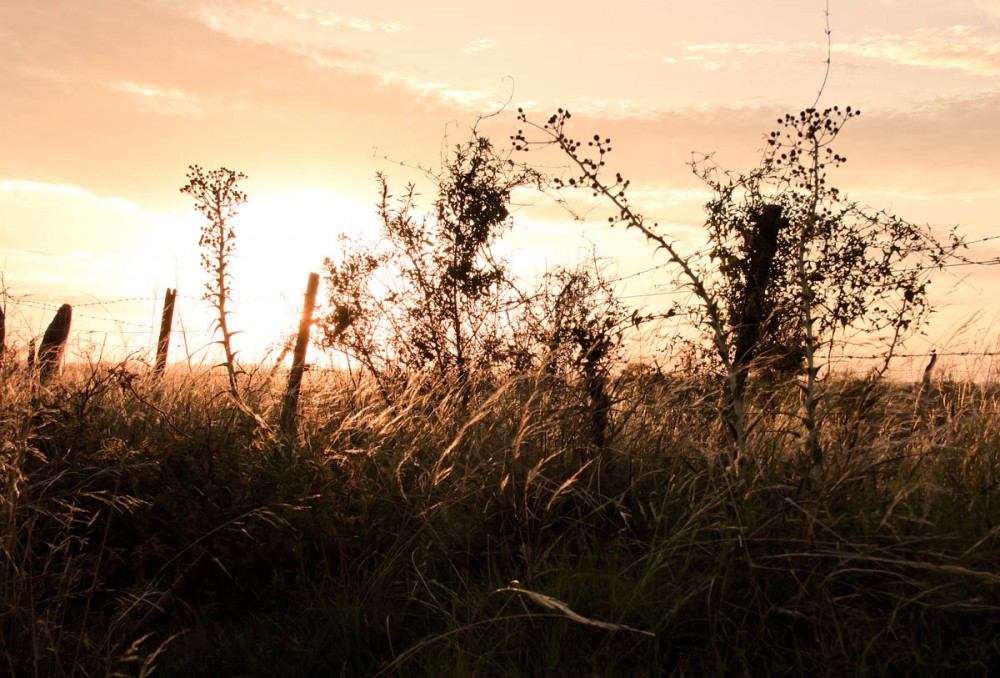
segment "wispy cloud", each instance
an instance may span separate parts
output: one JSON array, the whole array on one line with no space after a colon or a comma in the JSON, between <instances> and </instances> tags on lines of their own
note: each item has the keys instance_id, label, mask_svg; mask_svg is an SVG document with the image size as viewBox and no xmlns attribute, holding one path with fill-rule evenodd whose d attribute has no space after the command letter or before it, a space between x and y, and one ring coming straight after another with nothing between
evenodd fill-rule
<instances>
[{"instance_id":1,"label":"wispy cloud","mask_svg":"<svg viewBox=\"0 0 1000 678\"><path fill-rule=\"evenodd\" d=\"M152 84L127 81L120 81L111 84L112 89L129 95L143 107L156 112L169 115L190 115L200 112L195 95L176 88L162 88Z\"/></svg>"},{"instance_id":2,"label":"wispy cloud","mask_svg":"<svg viewBox=\"0 0 1000 678\"><path fill-rule=\"evenodd\" d=\"M958 25L940 29L920 29L908 36L892 35L875 36L839 46L835 44L834 49L852 55L905 65L944 70L956 70L989 77L1000 75L1000 45L995 36L990 36L977 27Z\"/></svg>"},{"instance_id":3,"label":"wispy cloud","mask_svg":"<svg viewBox=\"0 0 1000 678\"><path fill-rule=\"evenodd\" d=\"M414 76L392 71L380 75L379 80L386 86L411 92L418 97L431 97L445 103L450 106L456 105L468 111L480 111L500 108L507 104L509 99L509 91L493 89L458 88L448 81L426 81Z\"/></svg>"},{"instance_id":4,"label":"wispy cloud","mask_svg":"<svg viewBox=\"0 0 1000 678\"><path fill-rule=\"evenodd\" d=\"M938 202L942 201L957 202L971 202L975 201L1000 200L1000 189L964 190L958 190L951 188L926 187L921 190L890 188L874 189L867 191L872 195L892 200L901 199L919 202Z\"/></svg>"},{"instance_id":5,"label":"wispy cloud","mask_svg":"<svg viewBox=\"0 0 1000 678\"><path fill-rule=\"evenodd\" d=\"M747 64L743 57L772 56L785 56L793 54L801 54L818 53L827 47L816 42L760 39L743 42L681 43L675 51L657 50L647 51L640 55L668 64L675 65L689 64L707 70L738 70Z\"/></svg>"},{"instance_id":6,"label":"wispy cloud","mask_svg":"<svg viewBox=\"0 0 1000 678\"><path fill-rule=\"evenodd\" d=\"M394 71L388 71L381 74L379 79L383 84L394 87L404 88L420 95L439 93L451 87L450 83L443 81L423 81L414 76L408 75Z\"/></svg>"},{"instance_id":7,"label":"wispy cloud","mask_svg":"<svg viewBox=\"0 0 1000 678\"><path fill-rule=\"evenodd\" d=\"M989 77L1000 75L1000 42L982 28L965 25L955 25L950 27L917 29L908 35L892 34L877 35L844 42L834 41L831 48L834 53L895 64L943 70L956 70ZM825 53L827 46L815 41L794 41L762 39L742 42L696 43L683 44L678 52L653 51L647 54L651 57L671 64L686 63L709 70L737 70L745 65L744 57L807 55Z\"/></svg>"},{"instance_id":8,"label":"wispy cloud","mask_svg":"<svg viewBox=\"0 0 1000 678\"><path fill-rule=\"evenodd\" d=\"M455 102L460 106L468 110L478 110L484 107L497 107L502 106L504 102L497 100L495 92L486 90L445 88L440 91L440 95L447 100Z\"/></svg>"},{"instance_id":9,"label":"wispy cloud","mask_svg":"<svg viewBox=\"0 0 1000 678\"><path fill-rule=\"evenodd\" d=\"M396 21L375 21L363 17L343 14L329 10L308 8L272 0L250 0L242 3L217 2L200 5L193 11L193 16L211 30L240 40L280 47L292 53L307 57L317 65L342 67L370 60L370 56L361 51L345 48L345 40L352 34L377 34L388 35L411 31L412 27Z\"/></svg>"},{"instance_id":10,"label":"wispy cloud","mask_svg":"<svg viewBox=\"0 0 1000 678\"><path fill-rule=\"evenodd\" d=\"M711 43L685 44L684 49L690 54L685 59L707 55L732 54L746 54L750 55L763 54L782 54L797 53L808 50L816 49L820 47L819 43L804 41L793 41L760 39L758 40L735 43Z\"/></svg>"},{"instance_id":11,"label":"wispy cloud","mask_svg":"<svg viewBox=\"0 0 1000 678\"><path fill-rule=\"evenodd\" d=\"M368 33L395 33L412 30L411 26L398 22L374 21L355 16L343 15L329 10L315 9L307 9L286 4L280 4L280 9L287 15L297 20L310 23L323 28L343 28ZM267 3L277 5L279 3Z\"/></svg>"},{"instance_id":12,"label":"wispy cloud","mask_svg":"<svg viewBox=\"0 0 1000 678\"><path fill-rule=\"evenodd\" d=\"M67 196L88 200L107 208L120 212L133 213L139 213L143 210L135 203L124 199L112 197L102 197L78 186L67 184L57 184L17 179L0 180L0 194L14 194L19 193L35 195L44 194Z\"/></svg>"},{"instance_id":13,"label":"wispy cloud","mask_svg":"<svg viewBox=\"0 0 1000 678\"><path fill-rule=\"evenodd\" d=\"M709 201L712 196L712 191L707 188L640 188L630 191L630 200L638 204L642 204L647 209L659 209L669 207L674 207L685 204L694 203L699 207Z\"/></svg>"},{"instance_id":14,"label":"wispy cloud","mask_svg":"<svg viewBox=\"0 0 1000 678\"><path fill-rule=\"evenodd\" d=\"M739 43L719 43L689 44L684 46L684 54L678 58L680 63L711 71L737 71L745 68L750 64L751 60L770 57L786 59L792 55L819 54L822 48L818 43L794 42L779 40L757 40Z\"/></svg>"},{"instance_id":15,"label":"wispy cloud","mask_svg":"<svg viewBox=\"0 0 1000 678\"><path fill-rule=\"evenodd\" d=\"M489 51L494 49L498 46L497 42L489 38L481 38L472 42L459 50L462 52L468 54Z\"/></svg>"},{"instance_id":16,"label":"wispy cloud","mask_svg":"<svg viewBox=\"0 0 1000 678\"><path fill-rule=\"evenodd\" d=\"M586 98L571 101L567 103L560 103L556 101L546 102L541 108L554 110L558 105L569 109L575 114L584 115L603 120L646 120L653 119L664 112L663 108L641 100L620 98L620 99Z\"/></svg>"}]
</instances>

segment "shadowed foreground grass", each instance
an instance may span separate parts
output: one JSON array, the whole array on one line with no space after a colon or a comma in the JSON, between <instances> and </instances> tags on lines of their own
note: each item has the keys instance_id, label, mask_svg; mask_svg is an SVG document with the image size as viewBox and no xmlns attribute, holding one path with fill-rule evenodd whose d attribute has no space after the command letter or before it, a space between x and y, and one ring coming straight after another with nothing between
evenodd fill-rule
<instances>
[{"instance_id":1,"label":"shadowed foreground grass","mask_svg":"<svg viewBox=\"0 0 1000 678\"><path fill-rule=\"evenodd\" d=\"M177 368L158 384L117 365L76 369L50 388L32 388L22 372L4 373L0 400L0 521L0 672L21 675L252 675L542 675L995 674L1000 668L1000 509L997 460L1000 453L1000 405L996 389L954 384L929 406L917 409L911 389L880 386L874 406L858 408L856 383L829 383L823 425L826 466L812 470L799 461L794 384L757 397L749 446L755 458L737 473L726 470L727 441L707 386L693 379L641 376L618 380L608 447L593 449L579 389L531 374L477 390L470 401L436 384L414 383L386 404L377 392L337 374L310 374L304 389L298 439L286 442L276 431L281 385L257 374L237 408L219 376Z\"/></svg>"}]
</instances>

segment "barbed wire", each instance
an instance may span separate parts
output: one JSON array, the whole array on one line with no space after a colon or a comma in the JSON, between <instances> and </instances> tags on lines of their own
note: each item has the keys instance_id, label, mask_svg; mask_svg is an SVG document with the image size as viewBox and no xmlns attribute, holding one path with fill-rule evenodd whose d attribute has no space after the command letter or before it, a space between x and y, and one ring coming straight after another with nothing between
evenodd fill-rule
<instances>
[{"instance_id":1,"label":"barbed wire","mask_svg":"<svg viewBox=\"0 0 1000 678\"><path fill-rule=\"evenodd\" d=\"M122 325L127 325L144 328L137 333L155 332L156 328L148 324L114 318L103 317L85 313L79 313L76 309L82 307L90 307L102 305L98 303L88 303L86 304L73 304L74 314L75 318L84 318L106 322L111 322ZM23 305L30 306L47 310L57 310L61 306L43 302L39 302L32 300L20 300L14 305Z\"/></svg>"},{"instance_id":2,"label":"barbed wire","mask_svg":"<svg viewBox=\"0 0 1000 678\"><path fill-rule=\"evenodd\" d=\"M104 301L98 301L83 303L78 303L74 304L74 308L97 306L103 306L127 302L138 301L146 302L147 301L157 301L158 297L125 297Z\"/></svg>"},{"instance_id":3,"label":"barbed wire","mask_svg":"<svg viewBox=\"0 0 1000 678\"><path fill-rule=\"evenodd\" d=\"M76 310L120 306L124 304L160 304L164 298L160 295L150 296L125 296L104 300L87 301L73 304L75 318L84 318L97 327L87 326L77 331L77 336L86 338L82 345L101 344L100 334L107 339L116 337L122 340L114 343L125 349L132 345L128 338L144 337L147 350L159 334L159 327L149 322L141 322L114 317L109 309L108 315L98 315ZM7 308L22 306L47 311L55 312L62 304L33 298L29 295L7 296ZM618 295L619 300L628 300L691 295L691 291L681 286L666 290L657 288L641 293ZM1000 356L1000 350L937 350L937 356L943 358L995 358ZM619 285L670 267L671 262L664 262L624 275L607 278L608 284ZM831 363L849 361L880 361L885 359L885 353L835 352L831 357ZM187 345L187 336L201 337L213 335L217 329L186 326L178 308L179 331L186 337L182 340ZM239 303L249 305L263 301L288 301L294 294L281 293L270 295L258 295L239 299ZM892 358L902 360L925 359L931 355L929 350L894 353ZM196 303L205 303L204 297L178 294L177 298ZM673 322L692 327L696 324L679 314L673 318ZM923 368L898 365L892 369L898 373L917 371ZM196 354L212 343L193 350L185 349L188 354ZM976 368L951 368L972 373ZM148 310L159 318L158 308ZM1000 239L1000 235L981 240ZM11 314L8 310L8 335Z\"/></svg>"}]
</instances>

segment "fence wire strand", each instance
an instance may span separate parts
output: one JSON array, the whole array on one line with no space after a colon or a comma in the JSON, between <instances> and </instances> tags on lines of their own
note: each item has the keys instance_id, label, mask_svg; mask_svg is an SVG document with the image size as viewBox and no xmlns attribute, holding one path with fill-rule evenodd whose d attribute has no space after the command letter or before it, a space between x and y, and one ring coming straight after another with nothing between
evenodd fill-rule
<instances>
[{"instance_id":1,"label":"fence wire strand","mask_svg":"<svg viewBox=\"0 0 1000 678\"><path fill-rule=\"evenodd\" d=\"M73 304L73 318L88 321L73 331L79 342L85 336L91 346L120 346L125 350L140 343L147 351L155 349L159 333L159 320L164 296L125 296L104 300L97 299ZM37 298L32 295L7 295L5 299L8 343L19 340L26 344L29 338L37 340L48 321L40 312L55 313L62 304ZM187 326L183 316L207 301L201 296L177 294L175 298L187 302L184 311L179 306L175 312L180 336L172 339L188 357L203 351L215 342L205 340L218 331L211 325L201 328ZM982 376L983 370L969 361L992 359L1000 355L1000 350L949 349L943 347L936 351L937 357L963 360L970 364L959 371L973 377ZM912 361L910 368L897 363L892 372L909 374L914 378L922 373L924 364L930 355L929 351L908 351L892 354L896 361ZM659 287L664 284L650 280L653 290L617 295L618 299L624 301L665 297L689 296L691 292L682 287L665 290ZM851 351L849 344L830 357L834 363L882 361L886 355L875 352ZM666 262L624 275L604 279L609 285L618 286L668 268L670 263ZM261 303L288 302L290 294L277 294L238 299L240 305L251 306ZM142 315L149 317L152 323L120 318L123 304L146 304L144 312L130 314L132 318ZM692 328L696 325L679 314L670 321L680 328ZM191 351L188 339L193 336L203 338L194 340L201 346ZM26 314L17 312L21 308L35 310L30 323ZM99 315L78 309L104 309L105 315ZM20 327L11 328L11 319L21 317ZM279 329L271 344L281 343ZM948 368L954 372L958 368L949 364Z\"/></svg>"}]
</instances>

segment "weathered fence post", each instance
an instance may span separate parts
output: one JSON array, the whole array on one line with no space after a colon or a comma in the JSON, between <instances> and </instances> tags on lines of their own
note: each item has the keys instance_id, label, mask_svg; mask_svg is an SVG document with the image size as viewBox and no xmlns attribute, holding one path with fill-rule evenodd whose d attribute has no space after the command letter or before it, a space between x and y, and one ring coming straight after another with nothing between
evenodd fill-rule
<instances>
[{"instance_id":1,"label":"weathered fence post","mask_svg":"<svg viewBox=\"0 0 1000 678\"><path fill-rule=\"evenodd\" d=\"M932 349L930 353L930 359L924 371L916 402L918 410L926 410L940 395L938 390L932 380L933 370L936 364L938 357L936 349Z\"/></svg>"},{"instance_id":2,"label":"weathered fence post","mask_svg":"<svg viewBox=\"0 0 1000 678\"><path fill-rule=\"evenodd\" d=\"M44 333L42 342L38 350L37 362L40 372L40 377L43 382L47 380L58 370L70 329L72 317L72 307L68 304L63 304L58 310L55 316Z\"/></svg>"},{"instance_id":3,"label":"weathered fence post","mask_svg":"<svg viewBox=\"0 0 1000 678\"><path fill-rule=\"evenodd\" d=\"M1 363L4 356L5 350L5 315L4 310L0 307L0 361Z\"/></svg>"},{"instance_id":4,"label":"weathered fence post","mask_svg":"<svg viewBox=\"0 0 1000 678\"><path fill-rule=\"evenodd\" d=\"M36 343L34 338L30 338L28 344L27 367L29 371L33 370L35 368L36 352Z\"/></svg>"},{"instance_id":5,"label":"weathered fence post","mask_svg":"<svg viewBox=\"0 0 1000 678\"><path fill-rule=\"evenodd\" d=\"M280 419L281 432L290 439L295 434L295 418L297 405L305 364L305 360L319 280L319 274L310 272L306 291L304 303L293 355L293 362L283 403Z\"/></svg>"},{"instance_id":6,"label":"weathered fence post","mask_svg":"<svg viewBox=\"0 0 1000 678\"><path fill-rule=\"evenodd\" d=\"M162 312L161 321L154 371L154 378L160 377L165 369L168 351L176 294L176 289L167 288Z\"/></svg>"}]
</instances>

